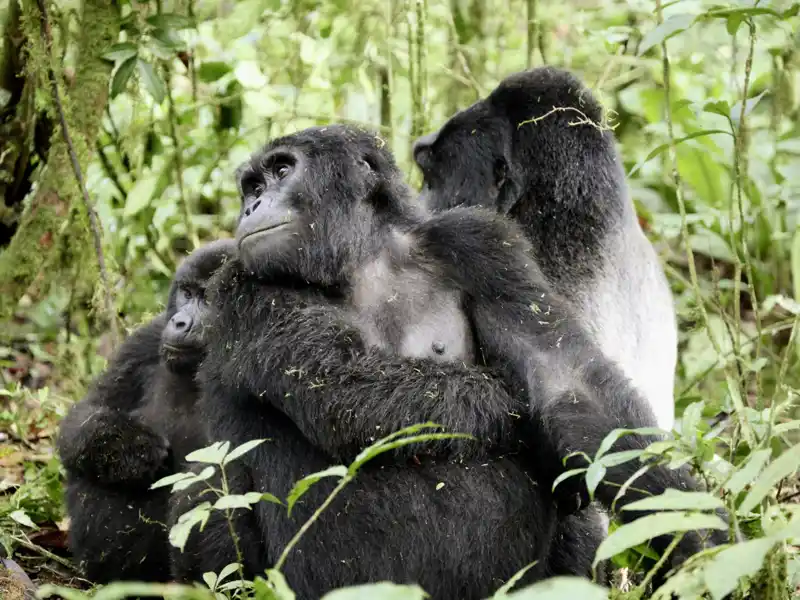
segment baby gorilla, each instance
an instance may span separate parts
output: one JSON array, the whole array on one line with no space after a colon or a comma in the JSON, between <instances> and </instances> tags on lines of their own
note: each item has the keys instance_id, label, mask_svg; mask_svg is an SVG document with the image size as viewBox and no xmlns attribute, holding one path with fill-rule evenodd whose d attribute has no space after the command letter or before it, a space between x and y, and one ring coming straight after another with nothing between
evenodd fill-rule
<instances>
[{"instance_id":1,"label":"baby gorilla","mask_svg":"<svg viewBox=\"0 0 800 600\"><path fill-rule=\"evenodd\" d=\"M205 353L203 321L206 310L204 296L206 284L211 274L236 252L234 240L220 240L198 249L181 263L171 286L167 310L131 335L118 350L105 373L96 380L85 398L73 406L61 424L57 446L67 473L66 492L67 511L71 519L69 544L73 554L88 578L97 584L120 579L167 581L170 576L167 535L165 527L169 488L150 491L149 486L156 480L177 470L186 454L205 444L206 437L194 411L199 392L194 381L197 368Z\"/></svg>"}]
</instances>

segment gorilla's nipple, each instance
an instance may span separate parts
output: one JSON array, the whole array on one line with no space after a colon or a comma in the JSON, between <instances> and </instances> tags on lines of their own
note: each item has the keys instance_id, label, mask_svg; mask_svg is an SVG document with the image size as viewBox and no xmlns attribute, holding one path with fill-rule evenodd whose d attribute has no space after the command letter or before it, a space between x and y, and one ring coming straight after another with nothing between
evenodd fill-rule
<instances>
[{"instance_id":1,"label":"gorilla's nipple","mask_svg":"<svg viewBox=\"0 0 800 600\"><path fill-rule=\"evenodd\" d=\"M436 354L440 355L444 354L446 348L444 343L437 341L438 342L433 342L431 347Z\"/></svg>"}]
</instances>

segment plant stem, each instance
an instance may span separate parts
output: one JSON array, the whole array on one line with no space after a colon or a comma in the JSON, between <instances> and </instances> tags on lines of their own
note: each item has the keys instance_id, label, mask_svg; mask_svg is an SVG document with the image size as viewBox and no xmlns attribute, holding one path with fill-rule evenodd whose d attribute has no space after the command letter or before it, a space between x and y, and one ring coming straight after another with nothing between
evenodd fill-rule
<instances>
[{"instance_id":1,"label":"plant stem","mask_svg":"<svg viewBox=\"0 0 800 600\"><path fill-rule=\"evenodd\" d=\"M286 562L289 553L302 537L319 517L322 513L332 502L336 497L353 478L350 474L343 476L335 488L321 505L316 510L312 515L301 527L284 549L274 568L279 571Z\"/></svg>"}]
</instances>

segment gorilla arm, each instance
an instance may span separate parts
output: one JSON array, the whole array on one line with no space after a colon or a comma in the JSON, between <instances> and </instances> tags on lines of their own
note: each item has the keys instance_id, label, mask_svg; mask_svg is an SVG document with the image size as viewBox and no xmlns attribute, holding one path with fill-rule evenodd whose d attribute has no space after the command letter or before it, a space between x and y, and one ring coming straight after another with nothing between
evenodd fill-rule
<instances>
[{"instance_id":1,"label":"gorilla arm","mask_svg":"<svg viewBox=\"0 0 800 600\"><path fill-rule=\"evenodd\" d=\"M524 406L512 398L506 385L486 369L389 356L364 346L358 331L345 322L342 311L320 293L306 288L299 290L270 286L229 270L221 279L225 282L218 291L223 302L215 302L219 311L210 335L219 339L212 339L202 377L220 394L224 390L231 398L260 397L288 416L310 442L338 459L347 460L376 439L413 424L433 420L448 431L472 434L479 441L451 440L425 444L426 451L464 456L480 452L493 443L512 443L515 426L513 415Z\"/></svg>"},{"instance_id":2,"label":"gorilla arm","mask_svg":"<svg viewBox=\"0 0 800 600\"><path fill-rule=\"evenodd\" d=\"M142 404L146 391L151 384L158 365L161 334L167 319L163 313L136 330L125 341L113 357L107 369L93 384L86 397L71 407L60 426L57 443L58 452L66 469L74 475L91 477L105 483L140 480L143 485L148 484L165 463L168 455L166 440L129 413Z\"/></svg>"},{"instance_id":3,"label":"gorilla arm","mask_svg":"<svg viewBox=\"0 0 800 600\"><path fill-rule=\"evenodd\" d=\"M562 459L575 451L594 456L608 433L617 428L635 429L655 426L655 418L645 401L618 368L601 354L598 348L570 314L565 301L552 294L540 273L525 241L519 236L517 227L510 222L475 209L454 209L433 218L415 230L416 249L435 265L446 265L446 276L468 294L478 344L488 364L500 366L505 377L525 389L530 403L528 420ZM636 479L636 483L616 503L615 509L647 496L661 494L668 488L683 490L700 489L687 468L669 469L660 465L654 465ZM636 460L608 468L604 481L596 489L596 498L610 511L621 486L639 469ZM660 437L656 436L624 435L613 444L611 451L642 450ZM678 547L678 554L685 557L699 549L699 537L688 533ZM577 487L585 501L588 493L582 476L562 483L568 490ZM584 459L579 456L569 459L567 469L585 465ZM639 511L620 514L625 522L647 514ZM716 543L725 542L718 530L711 534ZM658 550L663 550L670 540L657 541ZM536 438L537 449L542 440Z\"/></svg>"}]
</instances>

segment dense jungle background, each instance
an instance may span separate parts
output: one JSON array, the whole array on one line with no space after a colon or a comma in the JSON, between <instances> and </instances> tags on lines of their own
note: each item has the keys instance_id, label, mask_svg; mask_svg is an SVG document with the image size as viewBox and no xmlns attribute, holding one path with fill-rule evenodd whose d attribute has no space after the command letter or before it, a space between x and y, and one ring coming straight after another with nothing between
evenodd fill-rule
<instances>
[{"instance_id":1,"label":"dense jungle background","mask_svg":"<svg viewBox=\"0 0 800 600\"><path fill-rule=\"evenodd\" d=\"M724 503L748 541L700 555L669 580L668 587L682 598L790 598L800 589L800 510L798 393L800 377L800 3L787 1L639 0L358 0L117 0L0 0L0 195L0 545L40 584L67 586L58 593L80 599L89 587L69 560L61 486L63 473L52 444L61 416L84 392L126 333L162 310L175 265L200 242L231 235L240 208L233 170L268 138L316 124L353 121L378 129L414 185L421 179L410 158L411 142L490 91L505 76L528 67L549 64L574 70L602 99L615 132L641 222L663 259L679 314L680 352L675 398L680 434L650 450L673 464L692 462L713 492L657 508L704 510ZM613 590L570 579L515 592L500 589L497 598L635 598L649 581L637 562L649 533L629 526L615 530ZM287 583L275 571L251 587L237 587L233 568L207 578L208 589L106 587L104 598L135 592L219 598L243 589L256 598L291 598ZM335 598L422 598L418 587L384 587L340 592ZM655 527L672 532L675 514L666 512ZM12 583L0 578L0 597L16 598Z\"/></svg>"}]
</instances>

